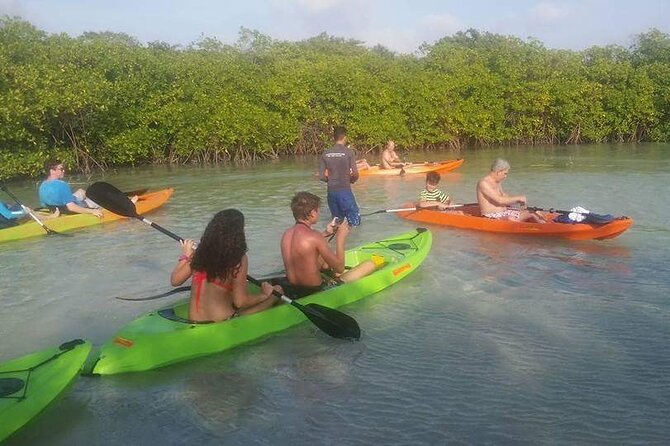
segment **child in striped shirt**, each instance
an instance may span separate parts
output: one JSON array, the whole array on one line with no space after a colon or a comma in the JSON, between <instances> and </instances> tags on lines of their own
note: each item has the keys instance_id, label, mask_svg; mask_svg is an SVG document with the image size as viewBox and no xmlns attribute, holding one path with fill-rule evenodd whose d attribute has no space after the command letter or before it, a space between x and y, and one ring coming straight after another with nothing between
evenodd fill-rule
<instances>
[{"instance_id":1,"label":"child in striped shirt","mask_svg":"<svg viewBox=\"0 0 670 446\"><path fill-rule=\"evenodd\" d=\"M450 208L451 201L450 196L438 189L437 186L441 178L440 174L436 172L428 172L426 176L426 187L421 191L418 204L419 208L435 207L439 210L443 211ZM457 211L455 212L462 213Z\"/></svg>"}]
</instances>

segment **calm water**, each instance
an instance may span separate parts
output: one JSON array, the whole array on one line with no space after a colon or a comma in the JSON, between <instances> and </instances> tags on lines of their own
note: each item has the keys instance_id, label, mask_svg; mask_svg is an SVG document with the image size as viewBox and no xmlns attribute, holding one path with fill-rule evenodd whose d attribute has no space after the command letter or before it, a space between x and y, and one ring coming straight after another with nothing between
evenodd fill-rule
<instances>
[{"instance_id":1,"label":"calm water","mask_svg":"<svg viewBox=\"0 0 670 446\"><path fill-rule=\"evenodd\" d=\"M145 373L93 378L83 377L35 422L7 442L13 445L138 444L666 444L670 434L670 271L669 228L670 145L507 148L461 152L467 162L455 173L444 175L441 186L460 202L474 201L474 186L495 156L504 155L513 165L505 187L511 193L525 193L533 206L565 208L581 205L596 212L628 215L636 219L633 228L616 239L603 242L572 242L511 237L434 227L434 248L423 266L400 284L344 309L362 325L363 338L354 343L328 338L308 323L233 351ZM42 238L0 245L2 319L0 361L81 337L100 345L131 319L180 297L140 303L117 301L116 295L142 295L169 290L168 276L180 251L171 239L134 220L77 231L72 238ZM236 206L246 214L252 273L265 274L282 268L277 239L292 220L288 203L294 191L309 190L325 197L325 187L314 178L317 160L309 158L265 163L238 168L193 167L136 169L109 173L103 178L123 189L175 187L174 199L149 218L185 237L198 237L215 211ZM415 198L424 181L420 176L403 178L363 178L354 188L363 212L392 208ZM408 230L413 225L387 213L370 216L350 238L348 246ZM13 192L35 205L34 183L12 184ZM459 156L448 152L416 154L413 159L439 160Z\"/></svg>"}]
</instances>

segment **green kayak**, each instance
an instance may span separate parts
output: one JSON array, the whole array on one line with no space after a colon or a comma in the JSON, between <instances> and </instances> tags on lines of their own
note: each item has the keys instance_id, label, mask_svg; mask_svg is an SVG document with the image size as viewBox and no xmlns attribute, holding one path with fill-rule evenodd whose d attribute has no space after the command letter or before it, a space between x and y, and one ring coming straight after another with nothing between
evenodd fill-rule
<instances>
[{"instance_id":1,"label":"green kayak","mask_svg":"<svg viewBox=\"0 0 670 446\"><path fill-rule=\"evenodd\" d=\"M195 323L188 320L188 299L159 311L150 312L127 325L101 347L97 357L92 356L92 360L85 368L86 373L99 374L111 374L149 370L198 357L224 351L273 333L281 331L305 321L305 315L290 305L279 305L262 312L243 316L217 323ZM300 304L314 303L333 308L348 304L380 291L407 276L421 264L431 248L432 238L431 232L422 227L415 230L346 251L346 265L350 267L370 259L381 265L375 272L357 281L343 284L301 299ZM250 284L250 288L257 292L258 288Z\"/></svg>"},{"instance_id":2,"label":"green kayak","mask_svg":"<svg viewBox=\"0 0 670 446\"><path fill-rule=\"evenodd\" d=\"M91 349L90 342L77 339L65 343L58 347L45 350L0 364L0 442L26 424L50 404L68 385L79 373Z\"/></svg>"}]
</instances>

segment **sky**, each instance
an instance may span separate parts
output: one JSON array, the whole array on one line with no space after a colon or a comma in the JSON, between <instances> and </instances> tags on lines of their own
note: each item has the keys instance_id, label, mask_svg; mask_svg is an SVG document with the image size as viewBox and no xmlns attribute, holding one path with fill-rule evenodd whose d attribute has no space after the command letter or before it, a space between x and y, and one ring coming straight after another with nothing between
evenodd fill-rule
<instances>
[{"instance_id":1,"label":"sky","mask_svg":"<svg viewBox=\"0 0 670 446\"><path fill-rule=\"evenodd\" d=\"M356 39L371 47L380 44L393 51L401 53L414 53L423 42L432 43L441 38L469 28L526 39L536 38L549 48L580 50L593 46L616 44L627 47L632 44L636 35L654 28L670 35L670 0L574 0L552 1L520 0L227 0L0 0L0 15L18 16L49 33L66 33L73 37L87 31L101 32L109 31L129 34L143 43L161 41L185 47L204 37L213 38L230 45L236 41L241 27L259 31L277 40L302 40L325 32L332 36Z\"/></svg>"}]
</instances>

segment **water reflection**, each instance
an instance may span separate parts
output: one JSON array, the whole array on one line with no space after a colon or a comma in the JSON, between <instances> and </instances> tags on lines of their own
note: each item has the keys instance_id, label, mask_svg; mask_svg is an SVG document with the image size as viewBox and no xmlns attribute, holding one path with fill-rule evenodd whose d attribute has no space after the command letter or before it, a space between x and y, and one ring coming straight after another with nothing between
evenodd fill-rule
<instances>
[{"instance_id":1,"label":"water reflection","mask_svg":"<svg viewBox=\"0 0 670 446\"><path fill-rule=\"evenodd\" d=\"M194 423L218 435L237 430L240 424L246 424L248 413L260 398L258 386L252 376L235 372L217 372L213 371L208 373L195 373L186 377L178 397L184 408L193 412L188 416Z\"/></svg>"}]
</instances>

